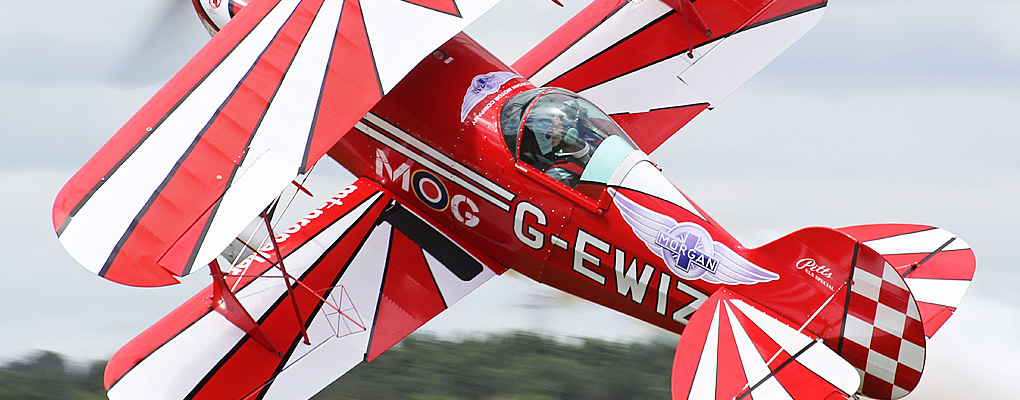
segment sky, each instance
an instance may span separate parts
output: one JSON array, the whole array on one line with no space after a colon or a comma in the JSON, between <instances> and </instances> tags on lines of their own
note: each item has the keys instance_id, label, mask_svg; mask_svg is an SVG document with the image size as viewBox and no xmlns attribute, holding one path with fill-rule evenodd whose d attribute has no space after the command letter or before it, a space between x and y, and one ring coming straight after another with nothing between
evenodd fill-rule
<instances>
[{"instance_id":1,"label":"sky","mask_svg":"<svg viewBox=\"0 0 1020 400\"><path fill-rule=\"evenodd\" d=\"M1010 398L1020 349L1020 273L1010 252L1020 247L1015 232L1020 223L1020 134L1020 25L1020 2L999 0L833 0L816 28L715 109L701 115L651 155L678 187L747 246L757 246L804 226L840 226L886 222L926 223L948 229L970 243L978 257L978 273L958 312L928 344L926 371L918 388L908 399ZM20 358L39 350L56 351L77 360L106 359L121 345L209 283L205 277L187 277L180 286L154 289L129 288L100 279L77 265L58 244L50 221L51 202L62 185L209 36L193 14L169 1L56 0L44 3L7 1L0 3L0 72L0 239L8 250L0 269L0 361ZM519 278L506 276L488 284L423 329L447 336L529 329L565 337L598 337L619 340L676 340L640 323ZM585 0L564 0L565 9L544 0L506 0L468 31L509 63L585 4ZM312 192L331 194L349 178L339 172L325 174Z\"/></svg>"}]
</instances>

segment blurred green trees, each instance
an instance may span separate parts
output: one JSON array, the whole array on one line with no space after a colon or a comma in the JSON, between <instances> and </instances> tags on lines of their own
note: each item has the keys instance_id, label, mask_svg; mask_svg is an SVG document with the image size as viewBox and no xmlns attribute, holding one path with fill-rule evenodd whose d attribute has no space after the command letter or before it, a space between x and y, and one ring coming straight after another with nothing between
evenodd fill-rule
<instances>
[{"instance_id":1,"label":"blurred green trees","mask_svg":"<svg viewBox=\"0 0 1020 400\"><path fill-rule=\"evenodd\" d=\"M370 364L362 364L315 396L315 400L391 399L436 400L529 400L670 399L670 373L676 344L660 342L625 344L584 338L570 344L528 333L506 335L454 342L419 336L411 336Z\"/></svg>"},{"instance_id":2,"label":"blurred green trees","mask_svg":"<svg viewBox=\"0 0 1020 400\"><path fill-rule=\"evenodd\" d=\"M95 362L82 369L69 369L60 355L50 352L39 352L26 360L12 362L0 369L0 399L21 400L50 400L57 399L80 400L101 400L106 399L102 378L106 362Z\"/></svg>"},{"instance_id":3,"label":"blurred green trees","mask_svg":"<svg viewBox=\"0 0 1020 400\"><path fill-rule=\"evenodd\" d=\"M460 341L443 340L423 335L412 335L370 364L362 364L315 396L315 400L394 399L425 400L477 400L670 399L669 379L675 344L663 342L624 344L591 339L576 339L568 343L528 333L515 333ZM86 366L68 366L60 355L50 352L40 352L24 360L11 362L0 367L0 400L95 400L106 399L102 381L106 362L94 362Z\"/></svg>"}]
</instances>

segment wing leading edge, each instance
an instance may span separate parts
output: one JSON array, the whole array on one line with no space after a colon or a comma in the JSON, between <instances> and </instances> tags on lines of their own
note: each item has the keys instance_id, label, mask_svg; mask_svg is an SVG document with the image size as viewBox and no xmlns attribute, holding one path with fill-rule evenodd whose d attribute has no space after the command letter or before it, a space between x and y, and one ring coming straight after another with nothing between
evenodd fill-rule
<instances>
[{"instance_id":1,"label":"wing leading edge","mask_svg":"<svg viewBox=\"0 0 1020 400\"><path fill-rule=\"evenodd\" d=\"M247 399L307 399L362 361L370 361L499 272L447 237L434 227L394 202L393 198L369 181L361 180L279 235L285 270L297 279L289 295L272 253L253 254L233 268L225 281L278 354L215 311L209 301L213 287L204 290L120 350L107 365L106 383L111 399L157 398L162 399ZM311 344L303 344L302 325L306 330Z\"/></svg>"},{"instance_id":2,"label":"wing leading edge","mask_svg":"<svg viewBox=\"0 0 1020 400\"><path fill-rule=\"evenodd\" d=\"M304 173L421 59L495 4L496 0L453 2L458 13L397 0L362 2L358 0L265 0L251 3L218 34L102 147L62 189L54 204L53 223L62 244L77 261L95 274L132 286L159 286L177 283L177 278L211 261L297 174Z\"/></svg>"}]
</instances>

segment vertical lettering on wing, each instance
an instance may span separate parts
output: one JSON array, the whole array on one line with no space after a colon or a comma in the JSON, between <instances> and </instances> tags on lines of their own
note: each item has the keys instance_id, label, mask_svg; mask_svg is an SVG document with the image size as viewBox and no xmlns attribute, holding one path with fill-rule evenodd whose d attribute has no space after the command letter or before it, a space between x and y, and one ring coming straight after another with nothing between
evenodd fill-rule
<instances>
[{"instance_id":1,"label":"vertical lettering on wing","mask_svg":"<svg viewBox=\"0 0 1020 400\"><path fill-rule=\"evenodd\" d=\"M615 254L615 267L617 290L620 295L627 296L630 292L630 297L636 304L642 304L651 278L654 270L655 269L646 264L642 270L639 279L638 275L637 258L632 258L629 266L626 265L626 255L621 249L616 249Z\"/></svg>"}]
</instances>

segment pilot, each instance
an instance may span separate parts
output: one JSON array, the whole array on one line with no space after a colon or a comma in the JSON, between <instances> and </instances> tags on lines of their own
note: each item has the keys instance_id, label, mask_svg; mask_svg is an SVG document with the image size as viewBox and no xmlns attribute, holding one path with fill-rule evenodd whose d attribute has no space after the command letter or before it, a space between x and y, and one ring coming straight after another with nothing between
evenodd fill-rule
<instances>
[{"instance_id":1,"label":"pilot","mask_svg":"<svg viewBox=\"0 0 1020 400\"><path fill-rule=\"evenodd\" d=\"M571 187L576 187L579 182L582 172L590 159L591 147L588 143L579 137L577 129L573 127L563 130L563 123L557 123L554 118L549 130L553 146L553 164L545 169L546 174Z\"/></svg>"},{"instance_id":2,"label":"pilot","mask_svg":"<svg viewBox=\"0 0 1020 400\"><path fill-rule=\"evenodd\" d=\"M576 126L578 114L560 100L551 97L541 99L529 115L525 123L521 144L521 158L539 170L569 186L576 187L584 168L588 162L592 148L581 136Z\"/></svg>"}]
</instances>

